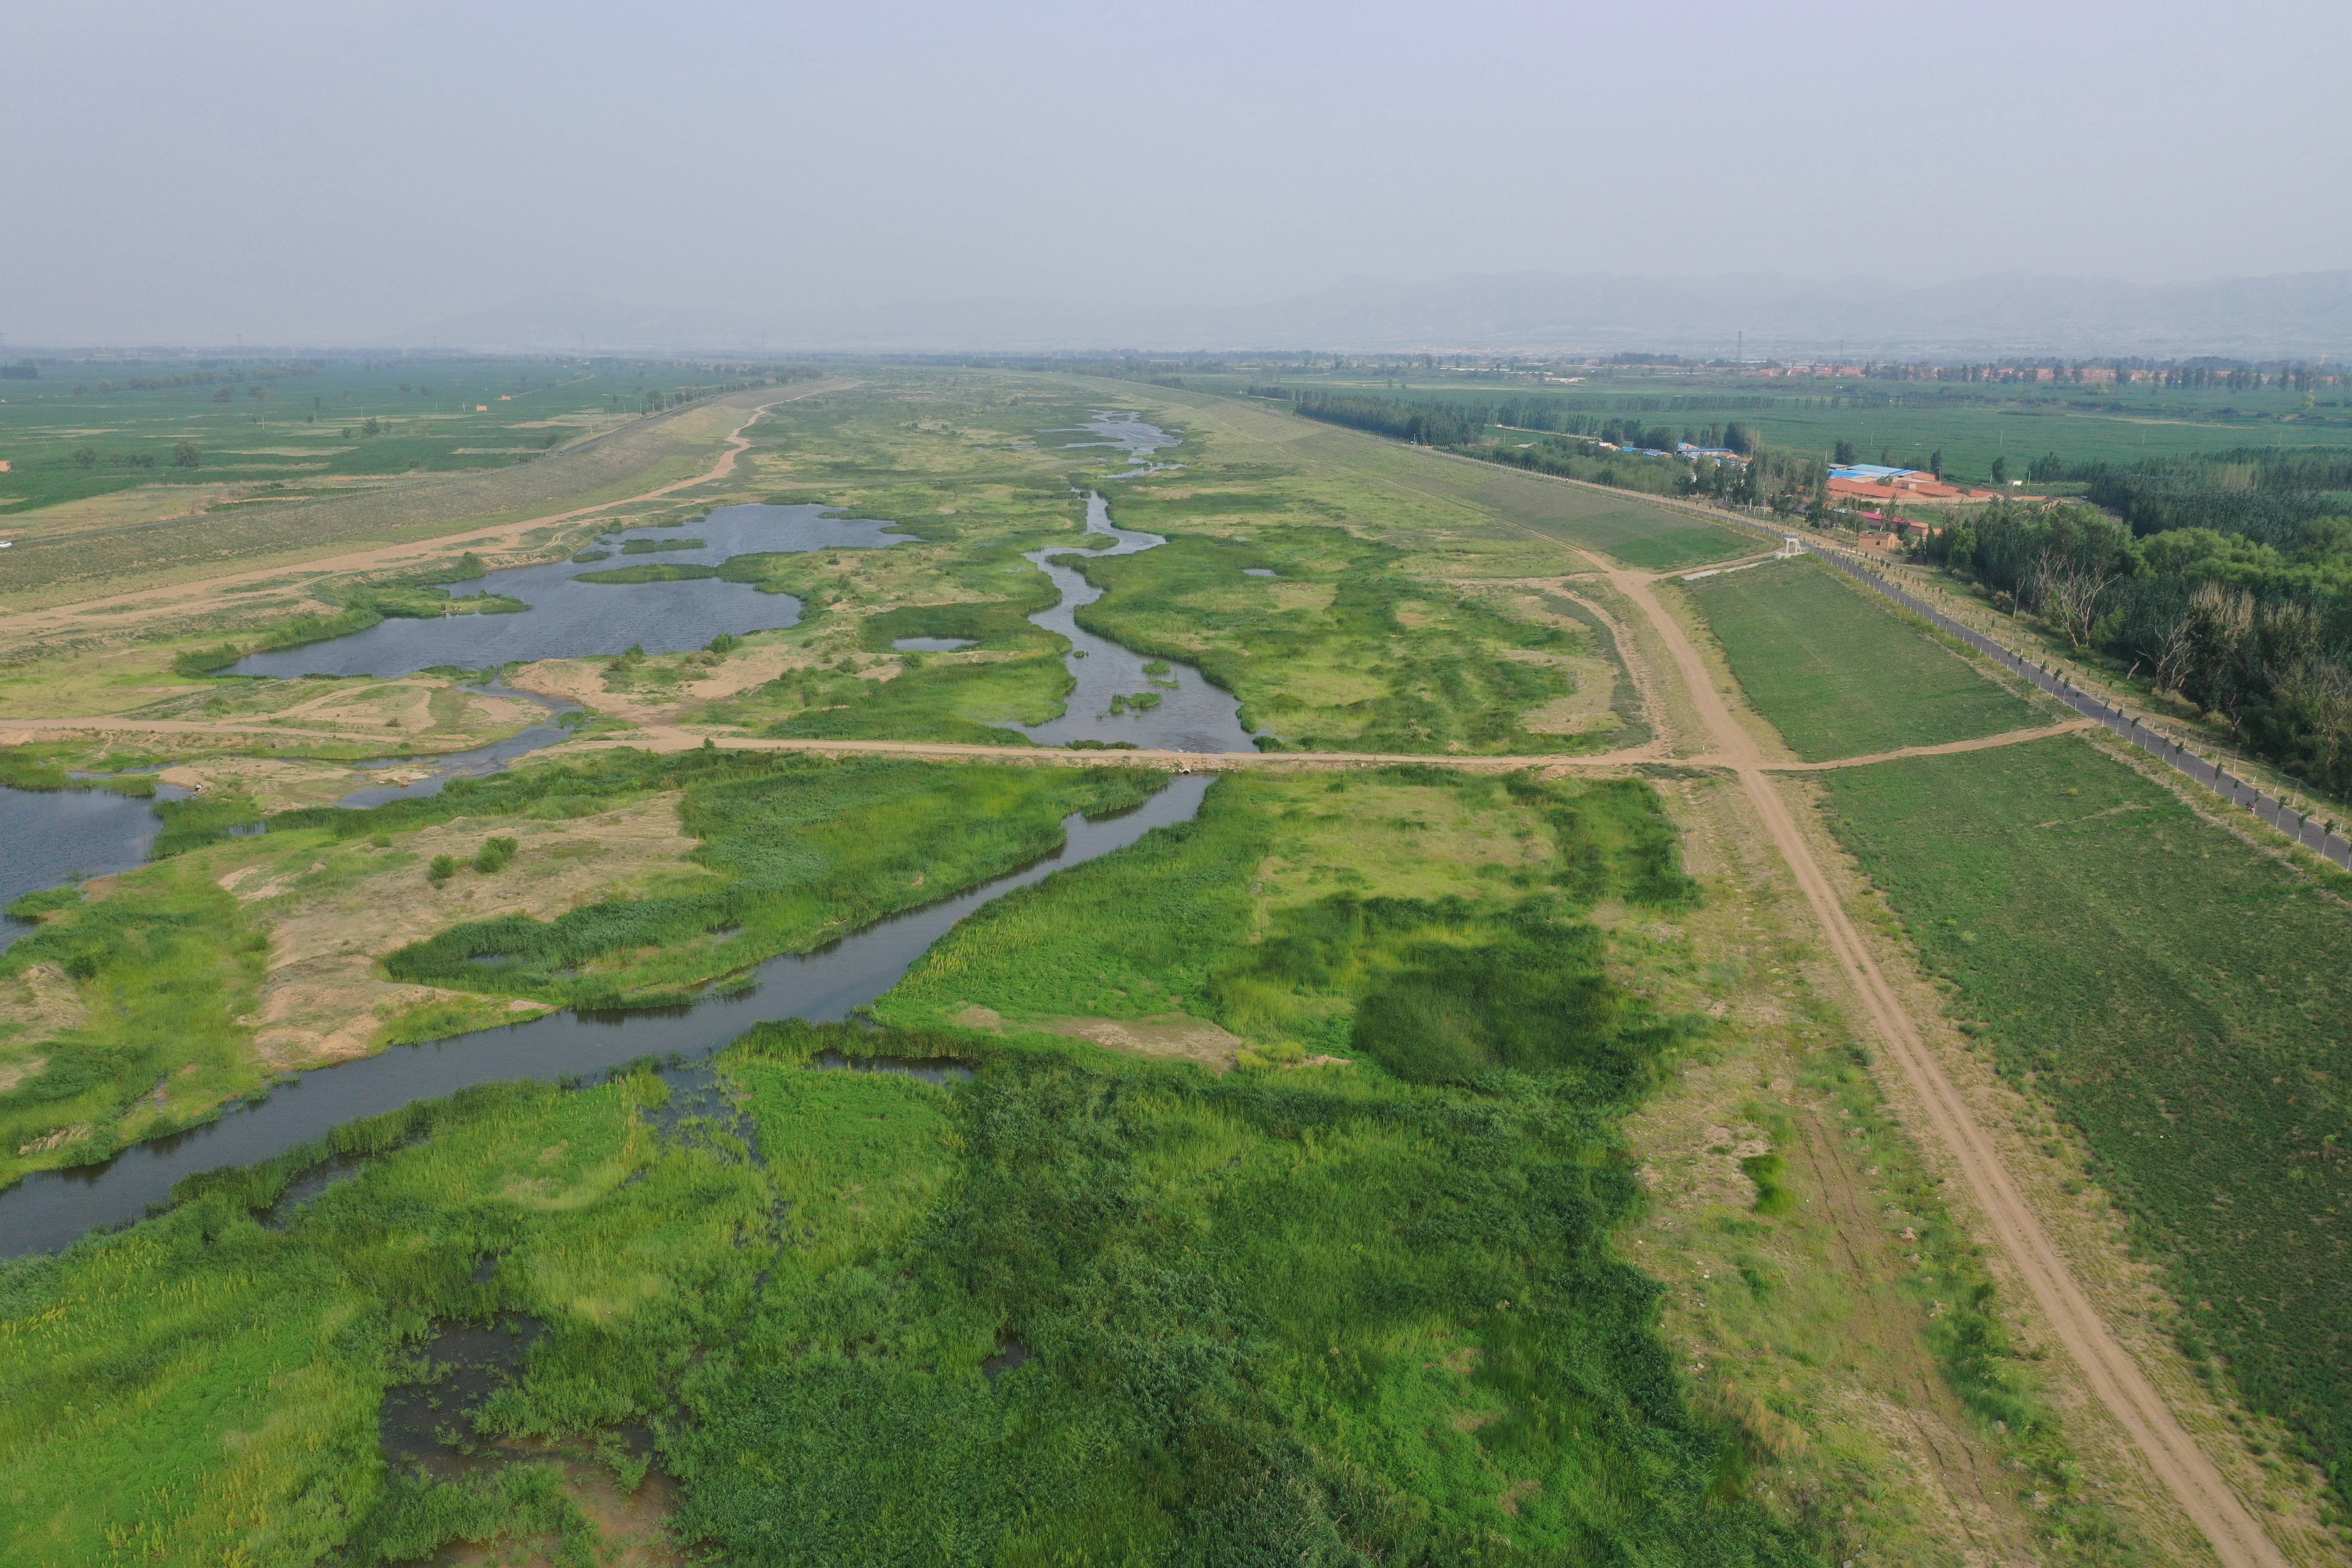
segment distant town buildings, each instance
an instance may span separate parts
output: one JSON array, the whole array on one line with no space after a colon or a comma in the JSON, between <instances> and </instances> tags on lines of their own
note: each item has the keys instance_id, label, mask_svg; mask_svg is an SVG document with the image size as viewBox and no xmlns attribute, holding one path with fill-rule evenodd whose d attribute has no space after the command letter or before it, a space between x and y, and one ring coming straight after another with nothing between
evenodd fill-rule
<instances>
[{"instance_id":1,"label":"distant town buildings","mask_svg":"<svg viewBox=\"0 0 2352 1568\"><path fill-rule=\"evenodd\" d=\"M1979 490L1948 483L1926 471L1873 464L1833 465L1829 470L1828 487L1832 500L1881 502L1906 501L1931 504L1965 504L1991 500L2001 492L1989 489Z\"/></svg>"}]
</instances>

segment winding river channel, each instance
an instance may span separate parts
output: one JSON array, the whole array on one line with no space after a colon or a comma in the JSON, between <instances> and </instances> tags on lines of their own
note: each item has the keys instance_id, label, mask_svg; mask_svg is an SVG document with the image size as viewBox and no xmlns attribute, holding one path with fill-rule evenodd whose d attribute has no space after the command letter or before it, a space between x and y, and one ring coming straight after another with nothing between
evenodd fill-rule
<instances>
[{"instance_id":1,"label":"winding river channel","mask_svg":"<svg viewBox=\"0 0 2352 1568\"><path fill-rule=\"evenodd\" d=\"M0 1258L58 1248L91 1228L137 1220L188 1174L265 1160L317 1139L341 1123L489 1081L592 1075L636 1059L704 1057L758 1023L790 1018L838 1021L887 992L919 957L966 915L1010 891L1134 843L1153 828L1192 819L1212 779L1187 773L1134 810L1097 821L1070 816L1061 850L960 894L889 918L807 953L782 955L756 967L751 990L662 1011L605 1014L567 1012L305 1072L205 1124L128 1148L100 1164L34 1174L0 1195ZM1155 661L1076 626L1074 612L1101 593L1062 560L1078 552L1058 547L1029 555L1062 589L1062 602L1030 619L1071 639L1068 665L1077 681L1064 716L1026 731L1043 744L1092 739L1186 751L1251 750L1235 700L1185 665ZM619 632L592 616L579 635L593 643L548 648L544 638L501 642L500 624L534 619L531 613L394 623L288 655L290 666L265 673L406 673L441 664L482 665L509 659L620 651ZM137 863L152 841L156 823L145 802L100 794L41 795L5 790L0 797L0 853L14 873L29 816L89 824L76 848L61 848L48 865L10 876L8 896ZM759 517L689 526L712 552L742 554L738 526L756 531L755 549L881 547L902 542L882 524L824 516L825 509L744 507L713 512L793 512L794 542L780 543L778 519ZM562 737L552 722L474 752L441 759L432 776L409 785L362 790L343 802L355 806L435 789L462 773L488 771ZM742 624L707 625L699 601L682 619L627 612L628 638L651 651L693 647ZM1103 411L1090 427L1150 472L1149 454L1176 438L1117 411ZM1128 554L1162 545L1161 537L1116 529L1102 496L1088 496L1087 530L1114 542L1092 554ZM592 609L659 588L748 588L706 579L698 583L559 587ZM483 579L483 592L513 593L510 571ZM665 552L641 560L684 562L706 552ZM1161 700L1138 709L1130 699L1154 692ZM575 566L520 570L569 576ZM452 631L461 649L428 637ZM44 808L19 816L19 798Z\"/></svg>"}]
</instances>

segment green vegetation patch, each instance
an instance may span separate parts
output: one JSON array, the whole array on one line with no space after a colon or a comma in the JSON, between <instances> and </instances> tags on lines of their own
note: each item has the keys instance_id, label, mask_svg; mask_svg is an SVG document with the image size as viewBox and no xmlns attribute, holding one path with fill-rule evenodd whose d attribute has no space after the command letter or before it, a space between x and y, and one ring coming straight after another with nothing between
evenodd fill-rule
<instances>
[{"instance_id":1,"label":"green vegetation patch","mask_svg":"<svg viewBox=\"0 0 2352 1568\"><path fill-rule=\"evenodd\" d=\"M124 774L102 778L77 778L74 773L94 771L93 763L100 762L88 743L73 742L34 743L0 749L0 786L39 791L75 791L98 790L140 797L152 797L158 782L150 773ZM142 764L142 759L117 757L104 760L101 765L112 769Z\"/></svg>"},{"instance_id":2,"label":"green vegetation patch","mask_svg":"<svg viewBox=\"0 0 2352 1568\"><path fill-rule=\"evenodd\" d=\"M576 582L606 584L634 584L652 583L702 580L720 576L721 568L711 565L661 563L646 563L574 574L572 579Z\"/></svg>"},{"instance_id":3,"label":"green vegetation patch","mask_svg":"<svg viewBox=\"0 0 2352 1568\"><path fill-rule=\"evenodd\" d=\"M257 1004L268 957L268 931L193 864L173 861L125 874L98 899L63 889L19 901L16 912L43 921L0 955L0 986L16 981L68 1005L43 1010L49 1026L0 1037L0 1186L35 1167L101 1159L117 1146L179 1124L173 1103L214 1103L259 1089L263 1075L250 1050L248 1027L238 1023Z\"/></svg>"},{"instance_id":4,"label":"green vegetation patch","mask_svg":"<svg viewBox=\"0 0 2352 1568\"><path fill-rule=\"evenodd\" d=\"M2032 705L2000 687L1882 602L1837 580L1830 569L1808 559L1720 574L1684 585L1704 615L1748 698L1804 761L1823 761L1980 737L2031 726L2039 716Z\"/></svg>"},{"instance_id":5,"label":"green vegetation patch","mask_svg":"<svg viewBox=\"0 0 2352 1568\"><path fill-rule=\"evenodd\" d=\"M1139 651L1195 663L1210 679L1242 698L1244 723L1274 731L1287 748L1401 752L1551 752L1564 748L1561 737L1535 737L1520 726L1528 710L1568 692L1568 676L1553 665L1507 657L1513 651L1575 655L1590 651L1586 640L1565 628L1512 620L1451 587L1410 577L1396 566L1402 552L1337 529L1268 527L1243 541L1183 535L1146 552L1076 561L1086 577L1107 592L1076 613L1081 626ZM1250 567L1274 570L1275 578L1247 576Z\"/></svg>"},{"instance_id":6,"label":"green vegetation patch","mask_svg":"<svg viewBox=\"0 0 2352 1568\"><path fill-rule=\"evenodd\" d=\"M1756 552L1759 542L1753 536L1716 525L1704 524L1694 527L1680 528L1624 539L1608 548L1608 552L1633 565L1658 570L1670 570L1728 559Z\"/></svg>"},{"instance_id":7,"label":"green vegetation patch","mask_svg":"<svg viewBox=\"0 0 2352 1568\"><path fill-rule=\"evenodd\" d=\"M1694 896L1675 862L1674 833L1647 786L1629 780L1572 784L1470 778L1426 770L1347 779L1337 797L1322 780L1228 776L1213 785L1194 822L1155 831L1137 846L992 902L936 945L876 1007L878 1017L903 1024L950 1023L982 1008L1013 1026L1071 1017L1136 1018L1182 1012L1217 1023L1275 1060L1366 1050L1401 1077L1421 1081L1472 1079L1496 1068L1550 1073L1664 1049L1651 1019L1604 979L1602 944L1578 912L1608 897L1671 907ZM1433 880L1412 866L1435 842L1476 865L1454 881Z\"/></svg>"},{"instance_id":8,"label":"green vegetation patch","mask_svg":"<svg viewBox=\"0 0 2352 1568\"><path fill-rule=\"evenodd\" d=\"M619 552L625 556L676 551L698 550L706 547L705 542L698 539L682 538L678 539L629 539L623 542Z\"/></svg>"},{"instance_id":9,"label":"green vegetation patch","mask_svg":"<svg viewBox=\"0 0 2352 1568\"><path fill-rule=\"evenodd\" d=\"M1057 656L1043 655L998 662L908 666L887 681L815 671L780 678L764 695L799 699L802 711L766 726L765 734L781 738L840 739L861 738L1005 745L1034 745L1025 734L1002 726L1009 722L1041 723L1059 715L1066 692L1076 683Z\"/></svg>"},{"instance_id":10,"label":"green vegetation patch","mask_svg":"<svg viewBox=\"0 0 2352 1568\"><path fill-rule=\"evenodd\" d=\"M654 758L581 780L559 775L537 781L537 799L576 813L583 783L604 791L678 787L684 828L701 842L693 858L711 874L705 884L669 894L588 904L546 922L520 916L466 923L388 956L385 969L394 979L586 1006L645 1005L686 998L687 989L784 952L800 950L900 910L934 900L1049 852L1062 841L1061 821L1074 813L1097 815L1138 804L1159 781L1139 770L952 767L877 757L846 760L697 752L698 763L682 768Z\"/></svg>"},{"instance_id":11,"label":"green vegetation patch","mask_svg":"<svg viewBox=\"0 0 2352 1568\"><path fill-rule=\"evenodd\" d=\"M593 1467L625 1494L647 1468L620 1435L649 1426L682 1543L719 1562L1472 1561L1502 1537L1539 1556L1700 1564L1799 1564L1813 1546L1744 1494L1738 1447L1693 1417L1653 1321L1657 1288L1608 1256L1605 1234L1638 1198L1602 1111L1528 1088L1497 1098L1318 1075L1207 1075L1004 1050L961 1089L885 1074L810 1070L818 1051L934 1057L954 1043L937 1035L765 1026L721 1056L723 1096L680 1121L661 1081L639 1076L576 1092L505 1084L355 1125L266 1166L192 1179L173 1211L64 1255L0 1265L0 1555L68 1564L113 1561L128 1543L153 1561L408 1560L466 1539L583 1563L613 1551L578 1478ZM544 1330L483 1397L446 1399L434 1419L475 1456L467 1476L385 1465L377 1436L388 1393L417 1384L440 1330L518 1321ZM358 1174L294 1206L289 1186L339 1156Z\"/></svg>"},{"instance_id":12,"label":"green vegetation patch","mask_svg":"<svg viewBox=\"0 0 2352 1568\"><path fill-rule=\"evenodd\" d=\"M2198 817L2172 795L2081 742L2070 739L1827 773L1833 825L1901 915L1931 965L1955 982L1973 1035L2007 1074L2031 1080L2089 1144L2096 1171L2161 1258L2193 1331L2183 1342L2200 1360L2218 1350L2251 1403L2290 1422L2344 1492L2352 1442L2352 1279L2340 1231L2352 1199L2352 1105L2344 1089L2352 1015L2341 1003L2352 960L2352 919L2332 895Z\"/></svg>"}]
</instances>

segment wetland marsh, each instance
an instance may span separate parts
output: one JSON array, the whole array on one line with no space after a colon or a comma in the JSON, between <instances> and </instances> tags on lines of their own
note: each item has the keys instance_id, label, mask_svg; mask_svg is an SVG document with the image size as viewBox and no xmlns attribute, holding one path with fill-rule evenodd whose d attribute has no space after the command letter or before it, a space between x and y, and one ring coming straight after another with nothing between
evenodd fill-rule
<instances>
[{"instance_id":1,"label":"wetland marsh","mask_svg":"<svg viewBox=\"0 0 2352 1568\"><path fill-rule=\"evenodd\" d=\"M737 469L644 512L544 532L530 565L453 580L534 607L380 624L346 638L257 648L350 584L304 584L225 629L181 626L111 668L127 724L219 718L222 735L140 734L205 791L173 809L160 859L33 898L0 981L0 1561L395 1563L438 1560L819 1562L1962 1563L1962 1537L2006 1559L2137 1568L2180 1538L2088 1432L2086 1393L2033 1341L1906 1133L1728 776L1711 773L1645 612L1592 564L1720 559L1740 541L1678 512L1436 458L1201 391L1040 374L888 365L751 426ZM2003 727L2007 693L1937 687L1958 663L1893 620L1823 630L1818 605L1734 602L1695 584L1759 710L1824 755ZM377 783L360 737L399 730L451 748ZM1217 778L1126 767L1119 746L1238 754ZM43 767L122 766L131 742L41 742ZM239 675L193 675L179 654L231 637ZM1994 1480L1966 1500L1936 1489L1947 1461ZM948 760L848 747L983 742ZM1454 765L1500 752L1545 759L1507 773Z\"/></svg>"}]
</instances>

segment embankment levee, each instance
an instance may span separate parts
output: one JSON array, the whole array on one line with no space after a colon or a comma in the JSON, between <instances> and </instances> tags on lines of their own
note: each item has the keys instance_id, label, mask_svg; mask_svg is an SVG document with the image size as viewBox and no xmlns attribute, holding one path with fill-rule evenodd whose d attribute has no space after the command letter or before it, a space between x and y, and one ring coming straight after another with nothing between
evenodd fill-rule
<instances>
[{"instance_id":1,"label":"embankment levee","mask_svg":"<svg viewBox=\"0 0 2352 1568\"><path fill-rule=\"evenodd\" d=\"M1950 636L1955 637L2174 770L2341 868L2352 871L2352 839L2267 794L2121 710L2084 690L2053 670L2028 660L1998 641L1960 622L1843 553L1790 531L1733 513L1667 498L1652 497L1552 475L1536 475L1551 481L1734 525L1778 541L1794 538L1802 548ZM1500 467L1453 453L1433 452L1435 456L1485 467Z\"/></svg>"},{"instance_id":2,"label":"embankment levee","mask_svg":"<svg viewBox=\"0 0 2352 1568\"><path fill-rule=\"evenodd\" d=\"M537 522L637 499L648 479L691 479L713 448L727 445L727 428L706 429L712 410L749 414L760 406L853 385L852 380L831 379L813 384L744 388L616 428L515 467L406 480L381 489L257 510L247 509L156 521L21 538L0 562L0 612L28 612L220 574L287 564L356 548L414 543L468 531Z\"/></svg>"}]
</instances>

